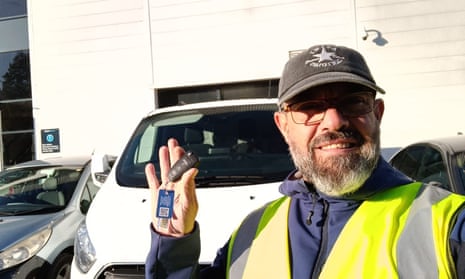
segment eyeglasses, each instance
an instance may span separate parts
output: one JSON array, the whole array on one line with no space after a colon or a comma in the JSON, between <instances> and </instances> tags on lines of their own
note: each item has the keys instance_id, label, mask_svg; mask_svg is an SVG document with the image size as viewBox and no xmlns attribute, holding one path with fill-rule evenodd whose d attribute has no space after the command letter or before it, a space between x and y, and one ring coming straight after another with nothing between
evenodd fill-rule
<instances>
[{"instance_id":1,"label":"eyeglasses","mask_svg":"<svg viewBox=\"0 0 465 279\"><path fill-rule=\"evenodd\" d=\"M372 111L374 106L374 94L371 92L358 92L345 95L339 98L327 100L311 100L289 104L285 104L281 111L290 112L292 118L295 123L298 124L314 125L320 123L323 119L328 108L335 108L346 117L357 117L368 113Z\"/></svg>"}]
</instances>

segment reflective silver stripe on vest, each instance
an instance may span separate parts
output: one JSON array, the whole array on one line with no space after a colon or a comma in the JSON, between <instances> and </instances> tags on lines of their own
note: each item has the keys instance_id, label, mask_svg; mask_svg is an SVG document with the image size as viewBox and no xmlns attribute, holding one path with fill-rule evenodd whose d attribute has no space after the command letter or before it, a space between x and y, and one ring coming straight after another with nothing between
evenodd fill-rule
<instances>
[{"instance_id":1,"label":"reflective silver stripe on vest","mask_svg":"<svg viewBox=\"0 0 465 279\"><path fill-rule=\"evenodd\" d=\"M432 226L432 216L431 205L436 203L447 197L450 193L439 187L433 185L423 184L419 190L417 196L413 202L403 231L399 239L397 247L397 261L399 278L438 278L438 267L436 257L436 251L434 245L434 241Z\"/></svg>"},{"instance_id":2,"label":"reflective silver stripe on vest","mask_svg":"<svg viewBox=\"0 0 465 279\"><path fill-rule=\"evenodd\" d=\"M256 210L251 213L246 218L240 226L236 234L234 241L233 249L231 253L231 265L229 271L230 279L238 279L242 278L245 268L252 243L254 239L261 219L264 212L269 204L266 205Z\"/></svg>"}]
</instances>

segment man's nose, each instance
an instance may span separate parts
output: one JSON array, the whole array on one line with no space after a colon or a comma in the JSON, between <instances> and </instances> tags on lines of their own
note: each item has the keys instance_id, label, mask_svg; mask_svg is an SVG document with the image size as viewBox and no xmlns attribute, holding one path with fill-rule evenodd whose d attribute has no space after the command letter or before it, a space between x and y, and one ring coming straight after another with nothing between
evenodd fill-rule
<instances>
[{"instance_id":1,"label":"man's nose","mask_svg":"<svg viewBox=\"0 0 465 279\"><path fill-rule=\"evenodd\" d=\"M333 107L330 107L326 109L322 122L321 121L320 126L325 129L334 130L339 130L343 127L347 127L349 122L347 117L342 114L337 108Z\"/></svg>"}]
</instances>

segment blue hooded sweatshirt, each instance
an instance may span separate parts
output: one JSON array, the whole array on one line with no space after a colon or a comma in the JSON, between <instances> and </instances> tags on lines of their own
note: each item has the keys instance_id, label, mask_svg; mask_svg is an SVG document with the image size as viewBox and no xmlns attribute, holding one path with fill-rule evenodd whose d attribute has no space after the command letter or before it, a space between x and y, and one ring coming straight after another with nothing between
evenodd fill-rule
<instances>
[{"instance_id":1,"label":"blue hooded sweatshirt","mask_svg":"<svg viewBox=\"0 0 465 279\"><path fill-rule=\"evenodd\" d=\"M284 180L279 189L282 194L292 198L290 208L288 229L290 242L292 273L292 278L298 279L307 278L318 278L322 268L340 232L348 220L364 200L378 192L394 187L411 183L411 179L390 166L384 159L380 158L377 167L361 188L354 193L344 197L335 198L327 196L317 191L301 179L296 178L295 171ZM198 258L200 254L200 241L199 224L197 224L192 234L179 238L174 238L158 235L151 226L152 239L151 248L146 260L146 278L169 279L183 279L187 278L218 279L226 278L226 266L228 242L219 250L211 266L201 267L198 263ZM465 211L461 211L450 237L451 250L458 274L458 278L465 278L465 218Z\"/></svg>"}]
</instances>

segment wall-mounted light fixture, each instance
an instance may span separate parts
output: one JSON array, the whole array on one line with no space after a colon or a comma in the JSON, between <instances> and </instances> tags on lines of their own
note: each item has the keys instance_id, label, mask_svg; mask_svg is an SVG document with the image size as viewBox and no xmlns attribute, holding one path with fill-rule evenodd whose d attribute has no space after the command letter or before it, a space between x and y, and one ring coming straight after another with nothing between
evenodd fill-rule
<instances>
[{"instance_id":1,"label":"wall-mounted light fixture","mask_svg":"<svg viewBox=\"0 0 465 279\"><path fill-rule=\"evenodd\" d=\"M375 43L375 44L379 46L383 46L389 42L384 38L382 36L381 32L375 29L368 29L364 28L364 32L366 33L362 36L362 40L367 40L370 35L370 33L375 33L376 37L371 41Z\"/></svg>"}]
</instances>

